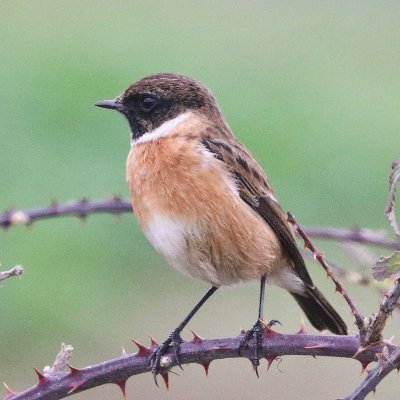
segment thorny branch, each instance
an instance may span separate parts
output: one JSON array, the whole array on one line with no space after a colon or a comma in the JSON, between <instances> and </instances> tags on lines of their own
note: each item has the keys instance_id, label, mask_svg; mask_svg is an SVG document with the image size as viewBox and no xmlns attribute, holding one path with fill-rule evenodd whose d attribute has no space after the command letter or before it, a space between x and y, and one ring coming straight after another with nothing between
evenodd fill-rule
<instances>
[{"instance_id":1,"label":"thorny branch","mask_svg":"<svg viewBox=\"0 0 400 400\"><path fill-rule=\"evenodd\" d=\"M342 294L342 295L350 307L351 311L355 318L357 327L358 327L361 340L362 343L364 343L365 330L364 323L364 318L353 301L348 293L334 275L332 270L320 252L316 248L310 240L305 232L299 225L294 217L291 213L288 213L288 220L295 228L298 233L304 241L304 246L312 251L314 256L322 266L325 270L334 283L336 287L336 291Z\"/></svg>"},{"instance_id":2,"label":"thorny branch","mask_svg":"<svg viewBox=\"0 0 400 400\"><path fill-rule=\"evenodd\" d=\"M385 326L387 318L390 316L397 304L398 300L400 296L400 279L397 279L395 285L385 296L380 305L380 308L378 314L373 316L366 330L365 343L367 344L376 342L382 340L382 332Z\"/></svg>"},{"instance_id":3,"label":"thorny branch","mask_svg":"<svg viewBox=\"0 0 400 400\"><path fill-rule=\"evenodd\" d=\"M5 400L30 400L34 399L47 400L55 400L98 386L109 383L117 384L125 395L125 383L129 377L150 371L150 356L157 345L152 338L150 348L135 342L140 350L133 354L124 354L118 358L80 369L69 367L71 371L45 375L37 370L38 383L29 389L22 392L15 392L6 385L7 393ZM283 334L267 329L264 334L260 355L266 359L269 367L275 359L286 355L321 356L353 358L360 362L363 370L371 362L376 361L386 346L391 353L400 351L398 347L388 344L377 343L360 353L356 353L361 345L357 336L309 335L302 328L297 334ZM210 362L214 360L239 357L239 348L242 336L227 338L205 340L195 334L192 341L182 343L180 350L180 357L182 364L198 363L202 365L207 373ZM172 354L168 354L162 358L162 375L168 388L168 370L177 365L175 358ZM242 350L242 356L251 358L251 349Z\"/></svg>"},{"instance_id":4,"label":"thorny branch","mask_svg":"<svg viewBox=\"0 0 400 400\"><path fill-rule=\"evenodd\" d=\"M382 332L388 317L398 303L400 296L400 278L397 279L393 288L387 292L380 306L379 312L366 321L346 291L333 274L332 270L322 255L310 241L309 237L330 239L345 243L360 243L400 250L400 242L387 237L385 232L381 232L361 229L307 228L302 229L289 212L288 218L304 241L305 247L310 249L335 284L337 291L341 293L352 310L360 336L336 336L310 335L305 332L303 326L297 334L280 334L267 327L259 354L266 359L269 367L275 359L285 355L301 355L343 357L352 358L361 362L363 371L371 361L378 361L376 367L368 372L366 379L344 400L363 400L370 391L374 391L381 380L394 369L400 369L400 347L383 341ZM53 366L44 368L44 374L36 370L39 383L24 392L15 392L5 385L7 395L5 400L54 400L107 383L118 384L125 398L125 387L127 379L131 376L150 371L150 357L158 345L152 338L148 348L135 341L140 351L130 355L124 354L119 358L80 369L69 367L70 372L62 372L71 355L72 347L64 345ZM65 204L53 204L47 207L27 210L9 210L0 214L0 229L19 224L28 225L39 219L70 215L83 218L93 213L109 213L118 214L132 211L128 201L115 197L109 200L90 201L85 199ZM224 358L251 357L250 349L239 351L241 337L205 340L194 334L193 341L182 343L180 350L180 360L182 364L197 363L202 365L207 375L210 361ZM388 206L386 213L397 235L398 227L393 208L396 185L400 179L399 159L392 166ZM168 388L168 371L176 365L176 357L167 353L161 360L161 374ZM0 280L19 273L18 267L0 274Z\"/></svg>"},{"instance_id":5,"label":"thorny branch","mask_svg":"<svg viewBox=\"0 0 400 400\"><path fill-rule=\"evenodd\" d=\"M383 350L379 357L379 361L376 367L372 370L368 371L367 376L363 382L354 390L352 394L345 398L344 400L360 400L365 398L371 391L375 392L377 386L389 373L395 369L399 370L400 366L400 348L398 347L391 351L385 348Z\"/></svg>"},{"instance_id":6,"label":"thorny branch","mask_svg":"<svg viewBox=\"0 0 400 400\"><path fill-rule=\"evenodd\" d=\"M64 216L72 216L84 218L92 214L99 213L121 214L123 213L132 212L131 201L117 197L104 200L92 200L84 199L60 204L56 203L48 205L50 206L23 210L17 209L10 209L0 214L0 228L7 228L16 225L29 225L39 220ZM396 250L400 250L400 242L387 236L387 233L383 230L375 230L360 228L343 229L327 227L304 227L304 230L310 238L316 238L334 240L340 242L354 242L388 248Z\"/></svg>"}]
</instances>

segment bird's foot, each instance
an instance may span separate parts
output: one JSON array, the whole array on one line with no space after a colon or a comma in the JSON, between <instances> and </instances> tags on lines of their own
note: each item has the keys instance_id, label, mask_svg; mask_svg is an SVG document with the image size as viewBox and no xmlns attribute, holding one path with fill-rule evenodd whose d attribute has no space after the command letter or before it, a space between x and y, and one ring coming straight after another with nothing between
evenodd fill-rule
<instances>
[{"instance_id":1,"label":"bird's foot","mask_svg":"<svg viewBox=\"0 0 400 400\"><path fill-rule=\"evenodd\" d=\"M181 365L179 355L180 345L183 341L180 335L180 331L177 327L169 336L153 353L150 360L150 365L152 369L153 378L156 385L158 386L157 377L160 371L161 367L161 358L170 350L171 346L173 350L173 355L176 362L181 369L183 369Z\"/></svg>"},{"instance_id":2,"label":"bird's foot","mask_svg":"<svg viewBox=\"0 0 400 400\"><path fill-rule=\"evenodd\" d=\"M269 328L276 324L280 324L279 320L272 320L267 324L259 319L253 326L253 327L246 332L241 340L239 347L239 354L241 355L242 351L250 347L252 340L254 344L252 346L254 351L253 356L250 360L256 373L257 377L259 377L258 368L260 364L260 358L259 354L262 342L263 334L267 326Z\"/></svg>"},{"instance_id":3,"label":"bird's foot","mask_svg":"<svg viewBox=\"0 0 400 400\"><path fill-rule=\"evenodd\" d=\"M258 368L260 361L259 352L262 340L262 336L265 329L265 327L261 320L257 320L253 327L246 332L241 340L239 347L239 354L241 354L243 350L249 347L253 338L254 342L254 349L253 357L250 359L257 376L259 376L258 372Z\"/></svg>"}]
</instances>

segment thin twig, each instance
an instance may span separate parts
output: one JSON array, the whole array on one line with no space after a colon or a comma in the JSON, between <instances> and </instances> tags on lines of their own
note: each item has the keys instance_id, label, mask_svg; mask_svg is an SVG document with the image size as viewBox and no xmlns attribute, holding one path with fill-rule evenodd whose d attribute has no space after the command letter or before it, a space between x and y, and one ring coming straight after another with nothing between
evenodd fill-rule
<instances>
[{"instance_id":1,"label":"thin twig","mask_svg":"<svg viewBox=\"0 0 400 400\"><path fill-rule=\"evenodd\" d=\"M383 351L377 366L373 370L369 371L367 376L363 382L354 390L352 394L345 398L344 400L362 400L371 392L375 392L377 386L389 373L395 369L399 369L400 365L400 348L396 348L391 350Z\"/></svg>"},{"instance_id":2,"label":"thin twig","mask_svg":"<svg viewBox=\"0 0 400 400\"><path fill-rule=\"evenodd\" d=\"M360 243L393 249L400 250L400 240L389 238L385 230L375 230L363 228L353 228L347 229L343 228L321 227L304 227L304 230L310 238L314 238L325 239L346 242L346 241Z\"/></svg>"},{"instance_id":3,"label":"thin twig","mask_svg":"<svg viewBox=\"0 0 400 400\"><path fill-rule=\"evenodd\" d=\"M332 270L320 252L318 251L302 228L301 228L292 214L288 212L288 220L295 228L304 241L305 248L307 248L311 250L314 256L325 270L327 274L332 280L335 284L335 290L342 294L342 295L349 306L353 315L354 315L356 323L360 333L360 336L363 340L364 334L364 318L353 301L348 293L334 275Z\"/></svg>"},{"instance_id":4,"label":"thin twig","mask_svg":"<svg viewBox=\"0 0 400 400\"><path fill-rule=\"evenodd\" d=\"M73 216L83 218L95 213L105 213L118 214L132 212L131 202L128 200L117 197L104 200L92 200L84 199L61 204L55 203L49 205L49 206L23 210L17 209L10 209L0 214L0 228L7 228L16 225L28 225L39 220L64 216ZM385 231L360 228L343 229L328 227L304 227L304 230L310 238L327 239L342 242L354 242L377 246L396 250L400 250L400 241L388 237Z\"/></svg>"},{"instance_id":5,"label":"thin twig","mask_svg":"<svg viewBox=\"0 0 400 400\"><path fill-rule=\"evenodd\" d=\"M57 400L75 393L105 384L112 383L117 384L125 393L125 383L129 377L151 371L150 358L157 345L153 339L149 348L137 343L139 351L131 355L124 354L118 358L80 369L70 367L70 372L61 372L57 374L46 375L37 371L39 379L38 384L22 392L14 392L7 386L7 400ZM321 335L309 335L302 329L296 334L282 334L266 329L260 350L260 356L266 358L269 364L278 357L289 355L299 355L341 357L358 360L361 364L363 369L371 362L376 361L376 357L382 352L383 344L371 346L363 352L354 356L360 345L359 338L355 336ZM192 341L182 343L180 349L180 359L182 364L197 363L203 365L207 373L209 363L214 360L229 358L239 358L239 348L242 338L242 334L237 337L205 340L195 334ZM162 368L161 374L168 383L168 370L177 365L174 355L170 352L162 358ZM245 349L241 351L242 356L249 358L253 356L251 349ZM397 346L388 345L392 352Z\"/></svg>"},{"instance_id":6,"label":"thin twig","mask_svg":"<svg viewBox=\"0 0 400 400\"><path fill-rule=\"evenodd\" d=\"M24 270L22 266L20 265L16 265L11 269L7 271L0 271L0 281L7 279L11 277L19 277L23 274Z\"/></svg>"},{"instance_id":7,"label":"thin twig","mask_svg":"<svg viewBox=\"0 0 400 400\"><path fill-rule=\"evenodd\" d=\"M370 277L367 274L354 271L349 271L337 264L329 260L328 263L334 272L337 277L341 279L345 279L350 282L356 284L364 286L376 285L375 281ZM314 256L308 252L302 251L303 256L308 259L314 260Z\"/></svg>"},{"instance_id":8,"label":"thin twig","mask_svg":"<svg viewBox=\"0 0 400 400\"><path fill-rule=\"evenodd\" d=\"M397 304L397 302L400 297L400 279L396 280L393 288L387 292L384 298L380 304L380 308L378 314L372 317L372 318L366 329L365 344L374 343L382 340L382 332L386 324L386 319L390 316Z\"/></svg>"},{"instance_id":9,"label":"thin twig","mask_svg":"<svg viewBox=\"0 0 400 400\"><path fill-rule=\"evenodd\" d=\"M127 212L132 212L132 207L129 201L114 196L113 198L105 200L93 200L83 199L59 204L55 202L46 207L37 208L22 210L14 209L10 209L0 214L0 227L5 228L15 225L28 225L38 220L64 216L73 216L81 218L87 217L88 215L98 213L104 213L119 214Z\"/></svg>"}]
</instances>

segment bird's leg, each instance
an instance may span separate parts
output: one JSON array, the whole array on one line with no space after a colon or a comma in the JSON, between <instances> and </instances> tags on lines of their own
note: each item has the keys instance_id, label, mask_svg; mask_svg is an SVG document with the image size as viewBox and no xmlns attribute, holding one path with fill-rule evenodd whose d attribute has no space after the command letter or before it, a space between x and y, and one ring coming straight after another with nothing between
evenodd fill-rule
<instances>
[{"instance_id":1,"label":"bird's leg","mask_svg":"<svg viewBox=\"0 0 400 400\"><path fill-rule=\"evenodd\" d=\"M266 278L266 274L261 277L260 288L258 318L256 322L251 329L246 332L240 343L239 350L239 355L243 349L248 347L250 342L253 337L254 339L254 355L251 360L254 368L258 377L258 367L260 363L259 358L259 351L262 341L262 337L265 327L263 323L263 310Z\"/></svg>"},{"instance_id":2,"label":"bird's leg","mask_svg":"<svg viewBox=\"0 0 400 400\"><path fill-rule=\"evenodd\" d=\"M182 331L191 319L202 306L211 296L219 287L212 286L199 301L185 318L171 333L168 337L152 354L150 363L151 363L153 377L156 384L158 386L157 380L157 376L159 372L160 368L161 359L168 351L171 346L174 352L174 356L177 363L182 368L180 363L179 354L179 348L182 341L183 341L180 335Z\"/></svg>"}]
</instances>

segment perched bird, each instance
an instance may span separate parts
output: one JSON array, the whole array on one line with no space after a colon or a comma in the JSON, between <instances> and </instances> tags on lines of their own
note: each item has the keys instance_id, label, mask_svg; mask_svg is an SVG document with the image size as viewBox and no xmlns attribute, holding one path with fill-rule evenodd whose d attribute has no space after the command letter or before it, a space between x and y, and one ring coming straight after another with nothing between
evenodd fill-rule
<instances>
[{"instance_id":1,"label":"perched bird","mask_svg":"<svg viewBox=\"0 0 400 400\"><path fill-rule=\"evenodd\" d=\"M170 265L191 276L213 285L189 314L153 354L152 363L154 377L159 372L161 358L172 346L178 359L181 331L206 300L221 286L252 280L261 280L258 322L244 335L241 347L248 347L254 338L254 366L259 364L258 350L261 342L265 281L288 290L300 306L314 327L319 330L327 329L336 334L345 335L348 329L342 319L312 282L303 259L296 245L293 232L273 192L267 176L250 152L235 138L212 94L203 84L186 76L170 73L158 73L144 78L132 84L118 98L97 102L95 106L117 110L127 118L131 132L131 147L126 164L126 175L130 190L133 210L144 233L156 250L162 254Z\"/></svg>"}]
</instances>

